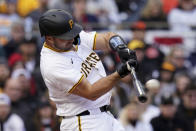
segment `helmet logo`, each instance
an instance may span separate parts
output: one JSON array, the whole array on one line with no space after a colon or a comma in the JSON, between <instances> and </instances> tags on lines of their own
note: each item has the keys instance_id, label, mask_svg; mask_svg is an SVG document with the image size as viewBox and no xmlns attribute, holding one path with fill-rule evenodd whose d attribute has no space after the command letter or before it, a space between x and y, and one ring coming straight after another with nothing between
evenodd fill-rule
<instances>
[{"instance_id":1,"label":"helmet logo","mask_svg":"<svg viewBox=\"0 0 196 131\"><path fill-rule=\"evenodd\" d=\"M73 25L74 24L72 18L70 21L69 19L69 23L71 30Z\"/></svg>"}]
</instances>

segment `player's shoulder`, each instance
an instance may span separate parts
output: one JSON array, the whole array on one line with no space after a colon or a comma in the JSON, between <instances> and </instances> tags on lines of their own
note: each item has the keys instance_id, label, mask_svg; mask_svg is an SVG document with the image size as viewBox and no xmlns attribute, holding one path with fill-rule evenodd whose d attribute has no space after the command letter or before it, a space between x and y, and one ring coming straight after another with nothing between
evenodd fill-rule
<instances>
[{"instance_id":1,"label":"player's shoulder","mask_svg":"<svg viewBox=\"0 0 196 131\"><path fill-rule=\"evenodd\" d=\"M82 30L79 34L80 35L91 35L95 33L97 31L86 31Z\"/></svg>"},{"instance_id":2,"label":"player's shoulder","mask_svg":"<svg viewBox=\"0 0 196 131\"><path fill-rule=\"evenodd\" d=\"M83 30L79 33L80 38L83 40L87 39L91 39L93 37L94 38L95 33L96 35L96 31L92 31L88 32Z\"/></svg>"},{"instance_id":3,"label":"player's shoulder","mask_svg":"<svg viewBox=\"0 0 196 131\"><path fill-rule=\"evenodd\" d=\"M43 58L42 62L43 60L46 64L47 62L47 66L52 67L59 67L64 66L62 67L69 66L73 63L71 63L71 59L61 55L56 56L52 55L49 57L43 57Z\"/></svg>"},{"instance_id":4,"label":"player's shoulder","mask_svg":"<svg viewBox=\"0 0 196 131\"><path fill-rule=\"evenodd\" d=\"M48 52L41 54L41 60L40 64L48 67L49 68L55 70L53 69L57 69L57 67L60 68L58 67L63 68L68 67L72 65L71 59L60 53L51 52Z\"/></svg>"},{"instance_id":5,"label":"player's shoulder","mask_svg":"<svg viewBox=\"0 0 196 131\"><path fill-rule=\"evenodd\" d=\"M40 68L43 75L48 79L55 78L56 75L57 77L57 75L62 73L67 74L67 71L68 73L70 69L71 70L74 68L72 62L71 64L71 60L63 58L64 57L58 56L60 57L52 57L48 58L50 57L44 57L46 58L45 60L41 60L40 64Z\"/></svg>"},{"instance_id":6,"label":"player's shoulder","mask_svg":"<svg viewBox=\"0 0 196 131\"><path fill-rule=\"evenodd\" d=\"M79 35L80 37L80 45L83 45L91 49L93 49L94 43L95 43L96 33L95 31L88 32L84 31L81 31Z\"/></svg>"}]
</instances>

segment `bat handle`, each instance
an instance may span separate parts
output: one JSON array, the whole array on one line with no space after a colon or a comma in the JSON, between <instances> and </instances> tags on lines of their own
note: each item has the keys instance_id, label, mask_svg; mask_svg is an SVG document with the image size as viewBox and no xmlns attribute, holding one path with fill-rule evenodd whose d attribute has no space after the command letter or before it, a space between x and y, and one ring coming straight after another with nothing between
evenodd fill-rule
<instances>
[{"instance_id":1,"label":"bat handle","mask_svg":"<svg viewBox=\"0 0 196 131\"><path fill-rule=\"evenodd\" d=\"M136 89L138 93L138 100L143 103L145 103L147 101L147 97L146 94L143 89L144 89L141 83L138 79L135 71L135 68L133 67L128 66L128 70L131 72L133 80L133 84Z\"/></svg>"}]
</instances>

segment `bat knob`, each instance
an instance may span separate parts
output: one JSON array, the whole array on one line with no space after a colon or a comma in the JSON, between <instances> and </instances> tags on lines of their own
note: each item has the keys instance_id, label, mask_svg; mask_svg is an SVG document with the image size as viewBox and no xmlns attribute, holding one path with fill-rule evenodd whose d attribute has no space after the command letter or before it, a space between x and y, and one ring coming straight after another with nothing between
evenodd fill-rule
<instances>
[{"instance_id":1,"label":"bat knob","mask_svg":"<svg viewBox=\"0 0 196 131\"><path fill-rule=\"evenodd\" d=\"M147 97L144 95L140 95L139 97L138 95L138 100L143 103L145 103L147 101Z\"/></svg>"}]
</instances>

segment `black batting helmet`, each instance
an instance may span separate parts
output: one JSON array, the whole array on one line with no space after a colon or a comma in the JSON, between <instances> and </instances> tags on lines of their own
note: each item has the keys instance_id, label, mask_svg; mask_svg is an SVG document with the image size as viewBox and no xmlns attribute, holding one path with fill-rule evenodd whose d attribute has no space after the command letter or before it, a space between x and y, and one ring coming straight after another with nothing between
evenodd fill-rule
<instances>
[{"instance_id":1,"label":"black batting helmet","mask_svg":"<svg viewBox=\"0 0 196 131\"><path fill-rule=\"evenodd\" d=\"M47 36L45 35L52 36L62 39L67 40L68 40L72 39L78 35L81 32L82 28L81 26L75 23L73 19L71 14L63 10L59 9L52 9L50 10L49 10L42 15L39 20L39 27L41 35L42 36Z\"/></svg>"}]
</instances>

